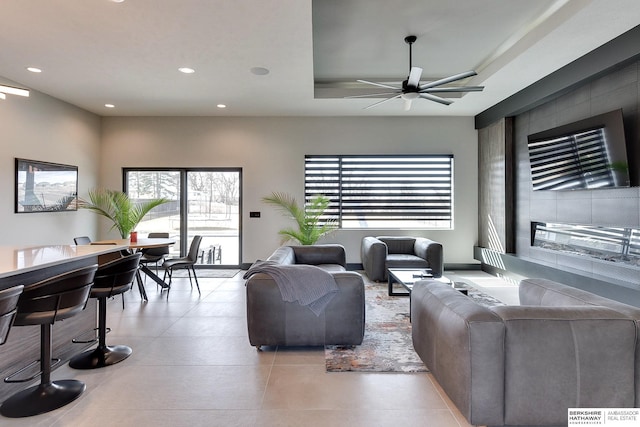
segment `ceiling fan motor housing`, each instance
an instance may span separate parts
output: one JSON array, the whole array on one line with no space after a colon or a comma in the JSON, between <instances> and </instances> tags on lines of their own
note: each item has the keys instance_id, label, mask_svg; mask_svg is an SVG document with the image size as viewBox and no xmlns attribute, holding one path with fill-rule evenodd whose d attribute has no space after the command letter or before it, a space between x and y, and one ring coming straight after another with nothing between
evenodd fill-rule
<instances>
[{"instance_id":1,"label":"ceiling fan motor housing","mask_svg":"<svg viewBox=\"0 0 640 427\"><path fill-rule=\"evenodd\" d=\"M411 92L418 92L418 86L409 85L408 83L408 79L402 82L402 90L404 93Z\"/></svg>"},{"instance_id":2,"label":"ceiling fan motor housing","mask_svg":"<svg viewBox=\"0 0 640 427\"><path fill-rule=\"evenodd\" d=\"M405 37L404 41L409 44L410 44L414 43L417 39L417 37L413 35L411 35L406 37Z\"/></svg>"}]
</instances>

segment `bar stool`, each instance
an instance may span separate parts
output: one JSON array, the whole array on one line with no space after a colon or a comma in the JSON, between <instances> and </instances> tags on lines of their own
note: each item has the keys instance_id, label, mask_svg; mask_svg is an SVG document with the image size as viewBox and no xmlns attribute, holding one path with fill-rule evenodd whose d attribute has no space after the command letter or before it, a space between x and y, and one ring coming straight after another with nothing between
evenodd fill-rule
<instances>
[{"instance_id":1,"label":"bar stool","mask_svg":"<svg viewBox=\"0 0 640 427\"><path fill-rule=\"evenodd\" d=\"M111 346L106 346L106 337L107 329L106 325L107 299L113 296L124 293L130 289L137 273L140 259L142 254L138 252L109 262L100 266L95 274L94 283L91 289L90 297L98 299L98 346L93 350L89 350L73 357L69 362L69 366L76 369L94 369L112 365L126 359L132 352L131 348L123 345Z\"/></svg>"},{"instance_id":2,"label":"bar stool","mask_svg":"<svg viewBox=\"0 0 640 427\"><path fill-rule=\"evenodd\" d=\"M24 287L23 285L19 285L4 290L0 290L0 345L5 343L17 312L17 303Z\"/></svg>"},{"instance_id":3,"label":"bar stool","mask_svg":"<svg viewBox=\"0 0 640 427\"><path fill-rule=\"evenodd\" d=\"M85 384L77 380L63 380L51 381L52 343L52 325L57 321L71 317L83 310L87 302L97 265L92 265L55 276L26 287L19 298L14 326L41 325L40 372L29 379L13 380L15 376L27 369L30 365L5 378L6 383L27 382L40 375L40 384L28 388L13 395L3 402L0 411L3 416L15 418L32 416L48 412L64 406L79 397L85 389Z\"/></svg>"}]
</instances>

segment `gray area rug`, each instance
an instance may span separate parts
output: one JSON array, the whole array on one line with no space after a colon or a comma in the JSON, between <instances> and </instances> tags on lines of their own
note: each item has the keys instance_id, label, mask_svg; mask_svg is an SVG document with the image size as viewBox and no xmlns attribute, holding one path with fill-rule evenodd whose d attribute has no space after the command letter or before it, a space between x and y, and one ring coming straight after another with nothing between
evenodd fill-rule
<instances>
[{"instance_id":1,"label":"gray area rug","mask_svg":"<svg viewBox=\"0 0 640 427\"><path fill-rule=\"evenodd\" d=\"M365 334L362 346L325 346L325 359L327 372L397 372L402 373L427 372L427 369L413 348L411 334L411 325L409 317L409 298L401 296L389 296L387 284L371 282L363 275L365 279L365 297L366 311ZM473 288L468 287L468 295L485 305L503 305L498 300Z\"/></svg>"}]
</instances>

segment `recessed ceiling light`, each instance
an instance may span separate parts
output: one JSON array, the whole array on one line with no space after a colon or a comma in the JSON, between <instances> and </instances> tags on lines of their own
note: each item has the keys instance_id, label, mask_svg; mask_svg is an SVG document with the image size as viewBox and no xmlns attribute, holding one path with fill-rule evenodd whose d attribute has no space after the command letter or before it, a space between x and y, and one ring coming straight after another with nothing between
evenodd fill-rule
<instances>
[{"instance_id":1,"label":"recessed ceiling light","mask_svg":"<svg viewBox=\"0 0 640 427\"><path fill-rule=\"evenodd\" d=\"M266 75L270 73L270 70L266 68L262 67L252 67L250 70L251 73L255 75Z\"/></svg>"},{"instance_id":2,"label":"recessed ceiling light","mask_svg":"<svg viewBox=\"0 0 640 427\"><path fill-rule=\"evenodd\" d=\"M217 104L217 107L221 109L223 109L227 107L225 104Z\"/></svg>"},{"instance_id":3,"label":"recessed ceiling light","mask_svg":"<svg viewBox=\"0 0 640 427\"><path fill-rule=\"evenodd\" d=\"M195 73L195 70L191 68L187 67L182 67L178 69L181 72L186 74L190 74Z\"/></svg>"},{"instance_id":4,"label":"recessed ceiling light","mask_svg":"<svg viewBox=\"0 0 640 427\"><path fill-rule=\"evenodd\" d=\"M115 105L113 104L105 104L105 107L110 108L115 108Z\"/></svg>"},{"instance_id":5,"label":"recessed ceiling light","mask_svg":"<svg viewBox=\"0 0 640 427\"><path fill-rule=\"evenodd\" d=\"M26 69L31 72L34 73L40 73L43 71L39 68L35 67L27 67Z\"/></svg>"},{"instance_id":6,"label":"recessed ceiling light","mask_svg":"<svg viewBox=\"0 0 640 427\"><path fill-rule=\"evenodd\" d=\"M121 3L125 1L126 0L109 0L112 2L117 3Z\"/></svg>"}]
</instances>

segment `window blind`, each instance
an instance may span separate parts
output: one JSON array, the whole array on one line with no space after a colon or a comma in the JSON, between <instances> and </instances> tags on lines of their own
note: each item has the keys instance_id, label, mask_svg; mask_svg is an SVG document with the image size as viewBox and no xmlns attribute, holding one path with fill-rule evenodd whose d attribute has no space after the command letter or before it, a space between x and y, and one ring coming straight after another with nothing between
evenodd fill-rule
<instances>
[{"instance_id":1,"label":"window blind","mask_svg":"<svg viewBox=\"0 0 640 427\"><path fill-rule=\"evenodd\" d=\"M338 219L342 228L453 228L453 155L420 155L402 156L368 155L318 156L307 155L305 159L305 196L307 200L318 193L331 199L331 205L326 214Z\"/></svg>"}]
</instances>

